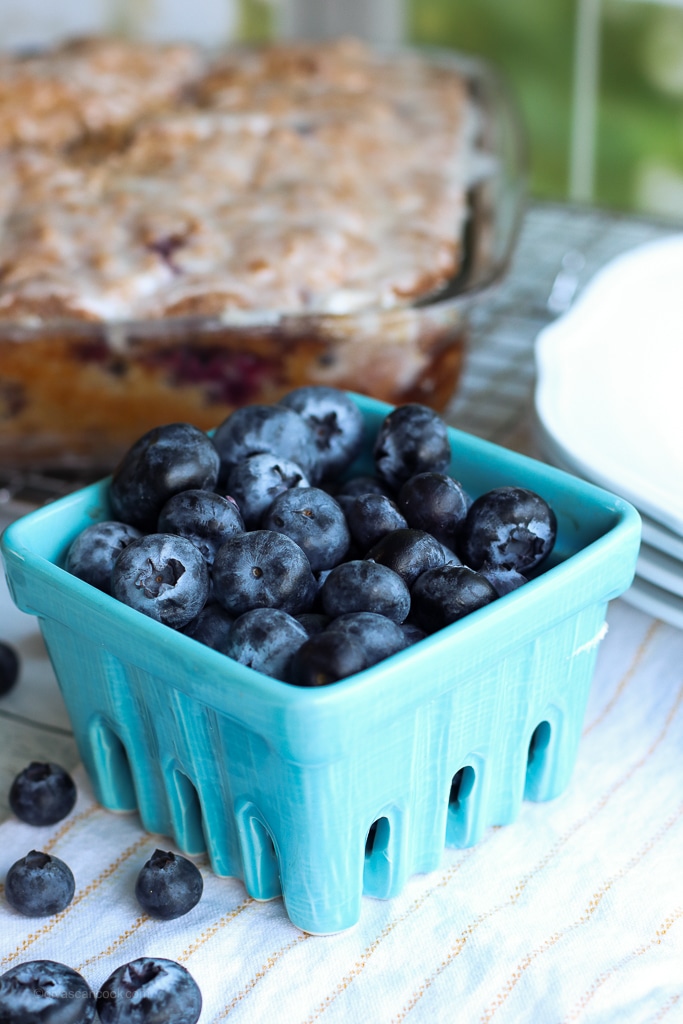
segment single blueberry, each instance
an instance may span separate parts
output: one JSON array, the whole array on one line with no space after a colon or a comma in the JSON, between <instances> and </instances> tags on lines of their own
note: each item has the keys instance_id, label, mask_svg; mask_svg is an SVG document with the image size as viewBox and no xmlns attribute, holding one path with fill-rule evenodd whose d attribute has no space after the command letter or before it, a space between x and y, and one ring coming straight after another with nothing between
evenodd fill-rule
<instances>
[{"instance_id":1,"label":"single blueberry","mask_svg":"<svg viewBox=\"0 0 683 1024\"><path fill-rule=\"evenodd\" d=\"M305 552L313 572L318 572L338 564L345 556L351 542L351 538L343 511L337 501L324 490L318 487L298 487L284 493L274 500L263 517L262 524L264 528L289 537Z\"/></svg>"},{"instance_id":2,"label":"single blueberry","mask_svg":"<svg viewBox=\"0 0 683 1024\"><path fill-rule=\"evenodd\" d=\"M214 597L231 615L238 616L256 607L278 607L292 615L309 610L318 588L307 557L301 548L288 536L268 530L255 530L228 538L218 551L212 568L213 590Z\"/></svg>"},{"instance_id":3,"label":"single blueberry","mask_svg":"<svg viewBox=\"0 0 683 1024\"><path fill-rule=\"evenodd\" d=\"M484 563L478 571L482 575L493 585L500 597L518 588L528 582L528 578L513 568L494 566Z\"/></svg>"},{"instance_id":4,"label":"single blueberry","mask_svg":"<svg viewBox=\"0 0 683 1024\"><path fill-rule=\"evenodd\" d=\"M55 824L67 816L74 807L77 797L76 786L70 774L60 765L50 762L40 762L34 761L17 774L11 783L8 799L11 810L21 821L34 826L45 826Z\"/></svg>"},{"instance_id":5,"label":"single blueberry","mask_svg":"<svg viewBox=\"0 0 683 1024\"><path fill-rule=\"evenodd\" d=\"M267 452L250 456L241 460L232 467L228 475L226 487L238 504L248 528L255 529L260 525L263 515L276 497L282 493L291 489L309 487L310 483L303 470L296 462Z\"/></svg>"},{"instance_id":6,"label":"single blueberry","mask_svg":"<svg viewBox=\"0 0 683 1024\"><path fill-rule=\"evenodd\" d=\"M411 477L402 485L397 498L398 507L405 517L409 526L432 534L439 541L451 548L455 546L458 532L465 519L471 501L460 483L443 473L431 472L423 472Z\"/></svg>"},{"instance_id":7,"label":"single blueberry","mask_svg":"<svg viewBox=\"0 0 683 1024\"><path fill-rule=\"evenodd\" d=\"M191 861L181 855L156 849L140 870L135 883L135 894L140 905L150 916L165 920L175 919L188 913L199 903L203 892L203 879L200 871Z\"/></svg>"},{"instance_id":8,"label":"single blueberry","mask_svg":"<svg viewBox=\"0 0 683 1024\"><path fill-rule=\"evenodd\" d=\"M412 476L425 471L443 472L447 470L451 460L450 442L446 425L437 413L426 406L415 403L411 403L397 407L385 417L376 436L373 453L378 476L396 490Z\"/></svg>"},{"instance_id":9,"label":"single blueberry","mask_svg":"<svg viewBox=\"0 0 683 1024\"><path fill-rule=\"evenodd\" d=\"M24 857L17 861L10 867L5 880L5 896L7 901L15 910L27 916L50 916L64 910L72 900L75 889L75 881L71 869L60 859L40 851L32 850Z\"/></svg>"},{"instance_id":10,"label":"single blueberry","mask_svg":"<svg viewBox=\"0 0 683 1024\"><path fill-rule=\"evenodd\" d=\"M221 478L226 480L232 467L243 459L256 454L269 453L297 463L309 479L316 460L316 453L312 434L306 421L294 410L282 405L254 404L237 408L216 429L213 440L221 460Z\"/></svg>"},{"instance_id":11,"label":"single blueberry","mask_svg":"<svg viewBox=\"0 0 683 1024\"><path fill-rule=\"evenodd\" d=\"M178 630L186 625L200 613L209 596L209 568L199 549L188 539L171 534L148 534L128 545L116 560L112 574L112 596L155 620Z\"/></svg>"},{"instance_id":12,"label":"single blueberry","mask_svg":"<svg viewBox=\"0 0 683 1024\"><path fill-rule=\"evenodd\" d=\"M325 633L340 633L360 645L365 654L367 666L373 665L402 650L408 645L401 625L381 614L372 612L354 612L345 614L333 619Z\"/></svg>"},{"instance_id":13,"label":"single blueberry","mask_svg":"<svg viewBox=\"0 0 683 1024\"><path fill-rule=\"evenodd\" d=\"M442 545L431 535L423 531L410 528L403 528L388 533L367 552L365 558L387 566L399 574L409 588L419 575L428 569L444 564L446 558Z\"/></svg>"},{"instance_id":14,"label":"single blueberry","mask_svg":"<svg viewBox=\"0 0 683 1024\"><path fill-rule=\"evenodd\" d=\"M297 488L285 492L276 497L264 515L262 522L263 528L286 535L296 542L308 557L311 569L315 572L331 568L339 563L348 551L351 539L344 513L335 499L320 488Z\"/></svg>"},{"instance_id":15,"label":"single blueberry","mask_svg":"<svg viewBox=\"0 0 683 1024\"><path fill-rule=\"evenodd\" d=\"M351 536L364 553L391 531L407 527L408 523L394 501L384 495L376 493L366 493L355 497L345 496L348 504L344 509Z\"/></svg>"},{"instance_id":16,"label":"single blueberry","mask_svg":"<svg viewBox=\"0 0 683 1024\"><path fill-rule=\"evenodd\" d=\"M287 681L294 685L308 687L328 685L361 671L369 665L365 649L357 640L340 632L331 632L327 630L307 639L292 657Z\"/></svg>"},{"instance_id":17,"label":"single blueberry","mask_svg":"<svg viewBox=\"0 0 683 1024\"><path fill-rule=\"evenodd\" d=\"M200 989L188 970L175 961L157 957L141 957L116 968L99 988L96 1005L101 1024L196 1024L201 1013L202 999Z\"/></svg>"},{"instance_id":18,"label":"single blueberry","mask_svg":"<svg viewBox=\"0 0 683 1024\"><path fill-rule=\"evenodd\" d=\"M324 631L331 621L330 617L320 612L304 612L294 617L303 626L306 631L308 637L315 635Z\"/></svg>"},{"instance_id":19,"label":"single blueberry","mask_svg":"<svg viewBox=\"0 0 683 1024\"><path fill-rule=\"evenodd\" d=\"M19 677L20 663L19 655L13 646L6 642L0 640L0 696L9 692L15 685Z\"/></svg>"},{"instance_id":20,"label":"single blueberry","mask_svg":"<svg viewBox=\"0 0 683 1024\"><path fill-rule=\"evenodd\" d=\"M138 439L123 457L113 473L110 488L110 501L115 518L145 531L155 530L160 510L172 495L188 489L214 490L219 478L220 458L212 440L195 426L185 423L174 423L155 428Z\"/></svg>"},{"instance_id":21,"label":"single blueberry","mask_svg":"<svg viewBox=\"0 0 683 1024\"><path fill-rule=\"evenodd\" d=\"M460 538L460 554L464 563L477 570L486 562L492 567L515 569L523 575L538 566L551 552L556 540L557 524L554 512L543 498L531 490L513 486L494 488L475 499L465 519Z\"/></svg>"},{"instance_id":22,"label":"single blueberry","mask_svg":"<svg viewBox=\"0 0 683 1024\"><path fill-rule=\"evenodd\" d=\"M428 634L418 626L411 622L405 622L401 624L401 629L403 633L406 644L406 646L410 646L426 638Z\"/></svg>"},{"instance_id":23,"label":"single blueberry","mask_svg":"<svg viewBox=\"0 0 683 1024\"><path fill-rule=\"evenodd\" d=\"M332 479L339 476L353 461L360 451L364 437L364 420L359 408L346 393L331 387L309 385L297 388L283 397L280 403L294 410L301 415L310 428L316 452L316 479Z\"/></svg>"},{"instance_id":24,"label":"single blueberry","mask_svg":"<svg viewBox=\"0 0 683 1024\"><path fill-rule=\"evenodd\" d=\"M499 597L492 584L481 574L466 566L444 565L428 570L420 575L411 588L411 618L417 625L428 633L432 633L462 618L466 615L490 603Z\"/></svg>"},{"instance_id":25,"label":"single blueberry","mask_svg":"<svg viewBox=\"0 0 683 1024\"><path fill-rule=\"evenodd\" d=\"M199 613L199 614L182 628L181 632L203 644L225 654L225 648L232 626L234 619L218 602L210 600Z\"/></svg>"},{"instance_id":26,"label":"single blueberry","mask_svg":"<svg viewBox=\"0 0 683 1024\"><path fill-rule=\"evenodd\" d=\"M374 493L381 494L387 497L391 498L395 495L393 489L384 481L375 476L362 474L350 478L340 484L337 493L340 495L346 495L355 497L363 494Z\"/></svg>"},{"instance_id":27,"label":"single blueberry","mask_svg":"<svg viewBox=\"0 0 683 1024\"><path fill-rule=\"evenodd\" d=\"M209 566L213 563L216 551L229 535L244 531L245 525L238 506L234 501L213 491L197 489L189 489L172 496L161 509L157 524L156 532L181 536L191 541L199 549Z\"/></svg>"},{"instance_id":28,"label":"single blueberry","mask_svg":"<svg viewBox=\"0 0 683 1024\"><path fill-rule=\"evenodd\" d=\"M96 1002L94 994L85 980L78 972L60 962L49 960L34 960L16 964L0 976L0 1023L5 1024L92 1024L96 1015Z\"/></svg>"},{"instance_id":29,"label":"single blueberry","mask_svg":"<svg viewBox=\"0 0 683 1024\"><path fill-rule=\"evenodd\" d=\"M403 622L410 611L410 592L405 582L396 572L384 565L366 560L354 560L345 562L331 570L322 587L321 596L323 611L332 618L353 612L374 612L385 616L398 623Z\"/></svg>"},{"instance_id":30,"label":"single blueberry","mask_svg":"<svg viewBox=\"0 0 683 1024\"><path fill-rule=\"evenodd\" d=\"M267 675L280 680L286 680L290 662L293 655L308 637L306 630L298 620L280 609L263 607L249 610L235 620L225 652L229 656L239 662Z\"/></svg>"},{"instance_id":31,"label":"single blueberry","mask_svg":"<svg viewBox=\"0 0 683 1024\"><path fill-rule=\"evenodd\" d=\"M126 523L110 520L92 524L80 532L69 547L65 562L65 569L73 575L106 593L111 593L111 576L114 563L119 554L130 543L142 535L138 529Z\"/></svg>"}]
</instances>

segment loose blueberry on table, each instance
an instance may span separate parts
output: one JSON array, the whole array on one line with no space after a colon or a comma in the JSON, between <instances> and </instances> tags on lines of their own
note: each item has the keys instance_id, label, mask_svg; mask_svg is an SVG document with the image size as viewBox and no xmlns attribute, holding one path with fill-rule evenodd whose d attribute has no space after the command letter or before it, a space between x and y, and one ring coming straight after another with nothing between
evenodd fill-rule
<instances>
[{"instance_id":1,"label":"loose blueberry on table","mask_svg":"<svg viewBox=\"0 0 683 1024\"><path fill-rule=\"evenodd\" d=\"M328 387L309 386L292 391L276 404L243 406L219 424L212 439L188 424L172 424L147 433L126 453L112 476L110 495L118 532L108 546L122 545L111 570L109 589L114 598L261 673L298 686L324 686L372 666L527 583L552 552L558 528L554 512L540 495L511 483L472 498L451 472L457 461L444 420L430 408L413 402L391 410L370 438L361 412L349 396ZM93 547L86 531L72 543L72 552ZM107 590L107 579L92 577L93 584ZM365 463L354 462L365 446ZM76 561L65 564L78 575Z\"/></svg>"},{"instance_id":2,"label":"loose blueberry on table","mask_svg":"<svg viewBox=\"0 0 683 1024\"><path fill-rule=\"evenodd\" d=\"M190 860L178 854L157 849L145 863L138 874L135 886L135 894L141 906L150 916L165 920L175 919L188 913L199 903L203 892L203 879L200 871Z\"/></svg>"},{"instance_id":3,"label":"loose blueberry on table","mask_svg":"<svg viewBox=\"0 0 683 1024\"><path fill-rule=\"evenodd\" d=\"M34 960L15 965L0 976L0 1021L4 1024L92 1024L96 1016L96 1000L91 988L78 972L60 962L49 960Z\"/></svg>"},{"instance_id":4,"label":"loose blueberry on table","mask_svg":"<svg viewBox=\"0 0 683 1024\"><path fill-rule=\"evenodd\" d=\"M27 916L50 916L65 909L72 900L75 889L75 880L70 868L60 859L40 851L32 850L10 867L5 880L5 896L8 903L17 911Z\"/></svg>"},{"instance_id":5,"label":"loose blueberry on table","mask_svg":"<svg viewBox=\"0 0 683 1024\"><path fill-rule=\"evenodd\" d=\"M97 998L96 1004L101 1024L196 1024L201 1013L202 1001L200 989L191 974L177 962L160 957L142 957L117 967L101 986Z\"/></svg>"},{"instance_id":6,"label":"loose blueberry on table","mask_svg":"<svg viewBox=\"0 0 683 1024\"><path fill-rule=\"evenodd\" d=\"M55 824L68 815L75 805L77 794L75 783L69 773L60 765L50 762L41 762L33 761L17 775L11 783L8 799L11 810L22 821L33 826L43 826Z\"/></svg>"}]
</instances>

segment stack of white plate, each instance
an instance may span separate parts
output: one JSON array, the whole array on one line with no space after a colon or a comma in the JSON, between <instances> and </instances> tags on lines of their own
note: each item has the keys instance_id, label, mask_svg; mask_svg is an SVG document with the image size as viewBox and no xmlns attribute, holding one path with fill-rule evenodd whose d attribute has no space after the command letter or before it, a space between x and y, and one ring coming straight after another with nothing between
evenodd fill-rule
<instances>
[{"instance_id":1,"label":"stack of white plate","mask_svg":"<svg viewBox=\"0 0 683 1024\"><path fill-rule=\"evenodd\" d=\"M654 615L683 629L683 235L639 247L611 262L592 280L571 310L542 331L536 342L537 385L535 399L538 443L545 458L554 464L629 500L640 511L644 526L635 582L623 599Z\"/></svg>"}]
</instances>

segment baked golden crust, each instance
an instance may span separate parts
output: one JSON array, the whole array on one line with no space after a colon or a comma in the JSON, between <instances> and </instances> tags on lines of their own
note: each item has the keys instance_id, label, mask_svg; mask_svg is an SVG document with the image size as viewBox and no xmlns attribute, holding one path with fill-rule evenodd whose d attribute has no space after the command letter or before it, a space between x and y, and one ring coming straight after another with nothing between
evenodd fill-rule
<instances>
[{"instance_id":1,"label":"baked golden crust","mask_svg":"<svg viewBox=\"0 0 683 1024\"><path fill-rule=\"evenodd\" d=\"M233 50L214 58L190 46L159 46L109 39L75 41L33 58L0 58L0 319L39 321L57 316L113 322L196 315L229 317L244 310L280 313L339 313L397 306L445 283L460 265L470 124L465 82L457 73L435 68L413 56L384 59L353 39L320 44L282 44L258 50Z\"/></svg>"}]
</instances>

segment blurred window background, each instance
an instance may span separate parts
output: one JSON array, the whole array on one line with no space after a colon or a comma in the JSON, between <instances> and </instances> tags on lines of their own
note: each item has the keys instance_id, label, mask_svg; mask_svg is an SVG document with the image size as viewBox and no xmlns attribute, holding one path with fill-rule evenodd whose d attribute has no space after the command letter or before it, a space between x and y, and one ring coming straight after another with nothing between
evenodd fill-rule
<instances>
[{"instance_id":1,"label":"blurred window background","mask_svg":"<svg viewBox=\"0 0 683 1024\"><path fill-rule=\"evenodd\" d=\"M154 40L181 38L219 46L229 41L258 42L279 36L321 37L350 32L384 44L406 42L453 48L490 59L502 70L516 95L528 130L531 156L531 191L540 198L571 199L680 220L683 215L683 0L443 0L191 0L39 0L0 0L0 44L4 47L40 46L73 34L113 31Z\"/></svg>"}]
</instances>

